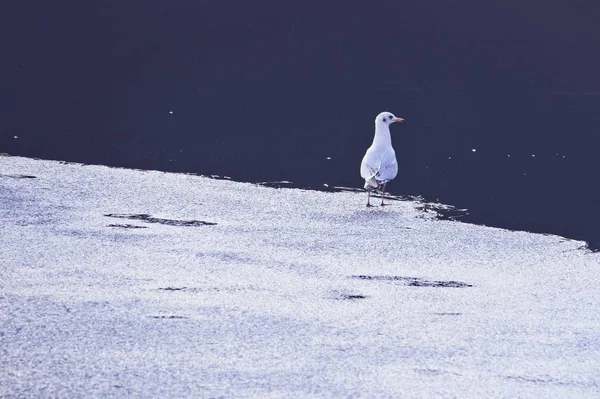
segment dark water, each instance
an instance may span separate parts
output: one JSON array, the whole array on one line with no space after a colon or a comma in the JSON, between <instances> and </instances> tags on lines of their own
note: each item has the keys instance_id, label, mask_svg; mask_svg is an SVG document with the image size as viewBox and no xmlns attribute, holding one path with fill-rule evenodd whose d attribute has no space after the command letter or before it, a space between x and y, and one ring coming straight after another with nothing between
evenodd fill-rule
<instances>
[{"instance_id":1,"label":"dark water","mask_svg":"<svg viewBox=\"0 0 600 399\"><path fill-rule=\"evenodd\" d=\"M391 127L400 169L398 178L388 187L393 194L416 195L470 209L466 221L514 229L552 233L589 241L594 248L600 248L600 195L596 175L600 165L597 154L600 143L600 32L596 2L577 1L559 6L533 2L516 6L457 2L344 4L214 3L180 0L174 4L125 0L100 2L60 2L32 7L21 1L1 6L0 35L4 40L0 82L0 153L119 166L224 175L243 181L289 180L299 185L362 187L358 165L372 138L374 116L385 109L405 118L407 123Z\"/></svg>"}]
</instances>

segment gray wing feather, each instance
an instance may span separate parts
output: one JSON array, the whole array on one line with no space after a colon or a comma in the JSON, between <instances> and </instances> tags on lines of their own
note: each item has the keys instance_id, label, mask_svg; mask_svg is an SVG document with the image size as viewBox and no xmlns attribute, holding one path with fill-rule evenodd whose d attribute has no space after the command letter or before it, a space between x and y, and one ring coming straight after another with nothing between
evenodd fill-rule
<instances>
[{"instance_id":1,"label":"gray wing feather","mask_svg":"<svg viewBox=\"0 0 600 399\"><path fill-rule=\"evenodd\" d=\"M371 187L376 188L378 187L377 176L381 168L381 161L374 152L369 149L366 153L362 161L360 171L362 177L366 181L365 188Z\"/></svg>"},{"instance_id":2,"label":"gray wing feather","mask_svg":"<svg viewBox=\"0 0 600 399\"><path fill-rule=\"evenodd\" d=\"M396 160L395 158L389 163L385 164L384 168L380 169L378 174L376 177L378 180L387 182L393 179L397 176L398 169L398 165Z\"/></svg>"}]
</instances>

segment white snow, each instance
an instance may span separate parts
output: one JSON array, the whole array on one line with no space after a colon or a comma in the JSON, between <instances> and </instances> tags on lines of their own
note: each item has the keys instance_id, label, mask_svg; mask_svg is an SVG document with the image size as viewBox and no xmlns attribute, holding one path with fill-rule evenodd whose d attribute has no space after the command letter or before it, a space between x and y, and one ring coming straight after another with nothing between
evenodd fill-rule
<instances>
[{"instance_id":1,"label":"white snow","mask_svg":"<svg viewBox=\"0 0 600 399\"><path fill-rule=\"evenodd\" d=\"M419 202L395 201L387 208L365 209L363 193L330 193L290 189L278 189L190 175L108 168L13 157L0 157L0 397L413 397L598 397L600 393L600 255L584 250L584 243L555 236L519 232L433 219L432 211L419 211ZM217 225L182 226L183 221L206 221Z\"/></svg>"}]
</instances>

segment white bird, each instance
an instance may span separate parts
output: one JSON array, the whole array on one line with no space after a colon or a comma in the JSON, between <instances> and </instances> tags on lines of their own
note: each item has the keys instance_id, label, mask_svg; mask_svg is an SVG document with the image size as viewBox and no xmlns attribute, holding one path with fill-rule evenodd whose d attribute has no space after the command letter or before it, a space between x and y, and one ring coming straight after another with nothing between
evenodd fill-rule
<instances>
[{"instance_id":1,"label":"white bird","mask_svg":"<svg viewBox=\"0 0 600 399\"><path fill-rule=\"evenodd\" d=\"M391 140L389 125L395 122L403 122L404 118L398 118L389 112L382 112L375 118L375 133L373 143L367 150L361 164L361 177L365 179L365 188L368 193L368 197L367 206L370 207L370 192L382 186L382 207L384 204L385 188L387 183L396 177L398 170L398 166Z\"/></svg>"}]
</instances>

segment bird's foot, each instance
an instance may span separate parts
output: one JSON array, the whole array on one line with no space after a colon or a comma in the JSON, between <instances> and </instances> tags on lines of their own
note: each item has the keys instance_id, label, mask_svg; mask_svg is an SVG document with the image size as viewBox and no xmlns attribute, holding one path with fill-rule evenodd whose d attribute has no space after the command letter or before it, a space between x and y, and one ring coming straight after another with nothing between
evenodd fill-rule
<instances>
[{"instance_id":1,"label":"bird's foot","mask_svg":"<svg viewBox=\"0 0 600 399\"><path fill-rule=\"evenodd\" d=\"M390 203L383 203L382 201L381 206L383 207L384 206L388 206L393 204Z\"/></svg>"},{"instance_id":2,"label":"bird's foot","mask_svg":"<svg viewBox=\"0 0 600 399\"><path fill-rule=\"evenodd\" d=\"M374 205L371 205L369 202L368 204L367 202L366 207L374 207Z\"/></svg>"}]
</instances>

